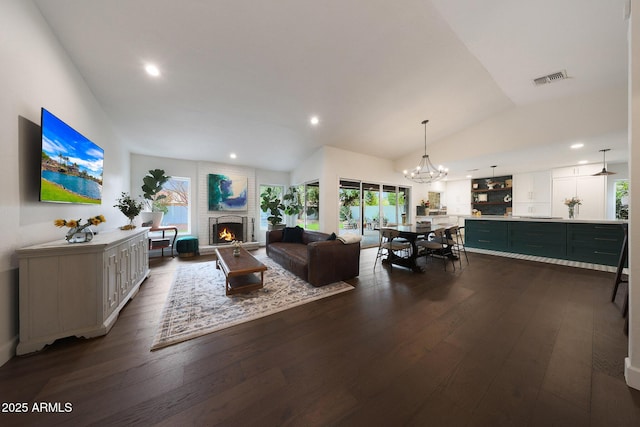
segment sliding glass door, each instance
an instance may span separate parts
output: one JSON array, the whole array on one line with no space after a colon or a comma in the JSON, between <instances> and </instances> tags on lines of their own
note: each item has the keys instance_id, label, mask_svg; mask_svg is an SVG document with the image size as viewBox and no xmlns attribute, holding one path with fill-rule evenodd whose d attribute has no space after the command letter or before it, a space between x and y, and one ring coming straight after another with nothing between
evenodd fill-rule
<instances>
[{"instance_id":1,"label":"sliding glass door","mask_svg":"<svg viewBox=\"0 0 640 427\"><path fill-rule=\"evenodd\" d=\"M339 234L354 233L361 234L363 238L363 247L378 245L379 228L391 224L397 224L402 222L404 214L408 222L408 212L409 188L353 180L341 179L339 186Z\"/></svg>"},{"instance_id":2,"label":"sliding glass door","mask_svg":"<svg viewBox=\"0 0 640 427\"><path fill-rule=\"evenodd\" d=\"M340 180L339 193L339 234L344 234L348 233L357 234L361 234L362 229L361 200L361 195L360 182L356 181Z\"/></svg>"}]
</instances>

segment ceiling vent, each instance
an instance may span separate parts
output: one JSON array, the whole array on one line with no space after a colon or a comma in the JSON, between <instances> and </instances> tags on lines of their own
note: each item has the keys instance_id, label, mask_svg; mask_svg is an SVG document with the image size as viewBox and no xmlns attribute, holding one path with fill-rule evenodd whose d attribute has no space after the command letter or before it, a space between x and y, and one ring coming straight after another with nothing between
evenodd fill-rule
<instances>
[{"instance_id":1,"label":"ceiling vent","mask_svg":"<svg viewBox=\"0 0 640 427\"><path fill-rule=\"evenodd\" d=\"M536 78L533 81L536 86L544 85L550 83L561 80L568 79L567 74L565 70L562 71L554 73L544 76Z\"/></svg>"}]
</instances>

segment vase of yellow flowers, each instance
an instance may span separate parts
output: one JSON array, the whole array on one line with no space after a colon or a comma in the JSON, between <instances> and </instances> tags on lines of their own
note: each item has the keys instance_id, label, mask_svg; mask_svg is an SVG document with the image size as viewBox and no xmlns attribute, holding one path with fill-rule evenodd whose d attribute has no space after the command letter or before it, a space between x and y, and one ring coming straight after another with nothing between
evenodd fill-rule
<instances>
[{"instance_id":1,"label":"vase of yellow flowers","mask_svg":"<svg viewBox=\"0 0 640 427\"><path fill-rule=\"evenodd\" d=\"M82 243L91 241L93 239L94 233L89 226L96 226L106 221L103 215L98 215L90 218L83 224L81 224L81 219L75 220L56 219L53 224L58 227L68 227L69 230L64 238L70 243Z\"/></svg>"},{"instance_id":2,"label":"vase of yellow flowers","mask_svg":"<svg viewBox=\"0 0 640 427\"><path fill-rule=\"evenodd\" d=\"M574 207L581 205L581 199L578 199L580 198L574 196L570 198L566 198L564 202L565 205L568 206L569 214L569 219L574 219L576 216L576 208Z\"/></svg>"}]
</instances>

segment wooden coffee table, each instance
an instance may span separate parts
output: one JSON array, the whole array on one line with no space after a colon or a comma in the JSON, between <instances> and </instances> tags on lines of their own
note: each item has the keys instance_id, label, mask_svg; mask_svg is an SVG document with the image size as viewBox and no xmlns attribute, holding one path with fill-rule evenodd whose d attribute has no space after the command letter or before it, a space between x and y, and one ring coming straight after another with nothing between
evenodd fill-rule
<instances>
[{"instance_id":1,"label":"wooden coffee table","mask_svg":"<svg viewBox=\"0 0 640 427\"><path fill-rule=\"evenodd\" d=\"M240 248L240 257L233 256L233 247L215 248L217 260L215 266L225 274L225 291L226 295L231 295L239 293L244 293L263 288L263 274L267 267L255 258L247 251L243 248ZM259 277L256 273L260 273Z\"/></svg>"}]
</instances>

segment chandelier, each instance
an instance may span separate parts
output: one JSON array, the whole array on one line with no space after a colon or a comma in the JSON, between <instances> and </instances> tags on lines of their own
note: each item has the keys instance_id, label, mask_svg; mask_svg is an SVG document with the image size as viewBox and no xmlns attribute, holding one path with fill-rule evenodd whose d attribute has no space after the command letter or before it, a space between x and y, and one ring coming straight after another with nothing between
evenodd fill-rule
<instances>
[{"instance_id":1,"label":"chandelier","mask_svg":"<svg viewBox=\"0 0 640 427\"><path fill-rule=\"evenodd\" d=\"M422 123L425 129L424 150L424 154L416 167L410 171L406 170L403 171L405 178L406 178L417 183L429 183L438 181L446 177L448 173L448 169L444 168L440 165L437 169L430 160L426 150L427 145L426 138L426 125L429 120L424 120Z\"/></svg>"}]
</instances>

